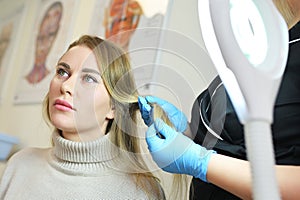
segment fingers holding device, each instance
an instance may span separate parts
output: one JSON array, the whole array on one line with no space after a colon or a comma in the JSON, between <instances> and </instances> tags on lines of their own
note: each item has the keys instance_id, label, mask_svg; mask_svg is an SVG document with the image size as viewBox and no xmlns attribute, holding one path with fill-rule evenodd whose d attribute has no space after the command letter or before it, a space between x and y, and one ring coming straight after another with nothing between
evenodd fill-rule
<instances>
[{"instance_id":1,"label":"fingers holding device","mask_svg":"<svg viewBox=\"0 0 300 200\"><path fill-rule=\"evenodd\" d=\"M173 129L160 119L157 119L148 129L146 133L146 141L148 145L148 148L153 158L157 165L165 171L173 173L187 174L195 177L207 182L206 176L207 172L208 163L212 154L216 151L209 150L195 143L189 138ZM159 136L162 135L163 137Z\"/></svg>"},{"instance_id":2,"label":"fingers holding device","mask_svg":"<svg viewBox=\"0 0 300 200\"><path fill-rule=\"evenodd\" d=\"M165 112L168 117L168 118L173 125L176 129L176 130L180 132L184 132L187 128L187 118L183 112L179 110L172 104L167 101L164 100L154 96L149 96L143 97L139 96L138 99L139 107L144 121L147 126L150 126L154 121L152 104L156 104Z\"/></svg>"}]
</instances>

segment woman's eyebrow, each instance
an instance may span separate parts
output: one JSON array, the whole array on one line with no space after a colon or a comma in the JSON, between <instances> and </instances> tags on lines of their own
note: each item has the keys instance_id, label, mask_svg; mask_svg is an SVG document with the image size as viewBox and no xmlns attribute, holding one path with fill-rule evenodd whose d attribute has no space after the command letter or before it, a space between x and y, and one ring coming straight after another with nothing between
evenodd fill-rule
<instances>
[{"instance_id":1,"label":"woman's eyebrow","mask_svg":"<svg viewBox=\"0 0 300 200\"><path fill-rule=\"evenodd\" d=\"M65 67L63 68L71 69L70 65L66 64L68 63L63 62L60 62L56 65L59 66L59 65Z\"/></svg>"},{"instance_id":2,"label":"woman's eyebrow","mask_svg":"<svg viewBox=\"0 0 300 200\"><path fill-rule=\"evenodd\" d=\"M98 75L101 76L100 72L99 72L96 70L88 68L84 68L83 70L82 68L82 72L89 73L93 73Z\"/></svg>"}]
</instances>

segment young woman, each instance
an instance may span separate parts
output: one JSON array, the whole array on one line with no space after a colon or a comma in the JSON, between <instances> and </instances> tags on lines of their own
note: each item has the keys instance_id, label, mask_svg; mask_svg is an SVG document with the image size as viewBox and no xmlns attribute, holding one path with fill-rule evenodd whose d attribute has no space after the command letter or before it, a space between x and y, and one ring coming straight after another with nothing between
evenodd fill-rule
<instances>
[{"instance_id":1,"label":"young woman","mask_svg":"<svg viewBox=\"0 0 300 200\"><path fill-rule=\"evenodd\" d=\"M53 147L45 149L29 148L22 150L14 155L9 161L0 185L0 199L130 199L164 199L164 193L157 179L149 170L141 157L140 142L144 136L139 136L137 131L139 118L137 101L138 95L127 55L119 48L110 42L86 34L70 45L68 49L59 60L56 66L56 73L50 84L49 91L44 102L45 117L50 124L54 126L53 137Z\"/></svg>"}]
</instances>

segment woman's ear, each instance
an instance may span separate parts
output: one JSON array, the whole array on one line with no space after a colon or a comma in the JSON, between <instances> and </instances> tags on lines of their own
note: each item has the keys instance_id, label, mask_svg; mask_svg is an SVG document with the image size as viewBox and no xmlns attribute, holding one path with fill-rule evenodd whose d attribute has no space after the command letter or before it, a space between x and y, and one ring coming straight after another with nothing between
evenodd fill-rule
<instances>
[{"instance_id":1,"label":"woman's ear","mask_svg":"<svg viewBox=\"0 0 300 200\"><path fill-rule=\"evenodd\" d=\"M110 111L107 113L106 118L109 119L114 119L115 111L115 107L112 103Z\"/></svg>"}]
</instances>

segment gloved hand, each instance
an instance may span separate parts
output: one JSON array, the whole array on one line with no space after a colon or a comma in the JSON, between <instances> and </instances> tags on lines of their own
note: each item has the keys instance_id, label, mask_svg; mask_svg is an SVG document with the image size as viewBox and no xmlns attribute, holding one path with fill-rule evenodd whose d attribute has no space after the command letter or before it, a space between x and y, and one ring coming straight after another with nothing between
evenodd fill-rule
<instances>
[{"instance_id":1,"label":"gloved hand","mask_svg":"<svg viewBox=\"0 0 300 200\"><path fill-rule=\"evenodd\" d=\"M186 130L187 126L187 118L183 112L179 110L172 104L166 101L154 96L149 96L143 97L139 96L138 98L138 102L141 114L144 121L147 126L149 126L154 123L152 122L154 121L152 113L152 107L147 103L155 103L161 107L167 115L169 119L172 123L176 129L176 130L180 132L184 132Z\"/></svg>"},{"instance_id":2,"label":"gloved hand","mask_svg":"<svg viewBox=\"0 0 300 200\"><path fill-rule=\"evenodd\" d=\"M208 163L210 159L212 153L217 153L212 150L208 150L195 143L189 138L171 128L160 119L157 119L148 129L146 133L146 141L148 145L148 148L153 158L157 165L165 171L173 173L186 174L199 178L203 181L207 182L206 176L207 172ZM157 133L159 133L165 137L161 138Z\"/></svg>"}]
</instances>

